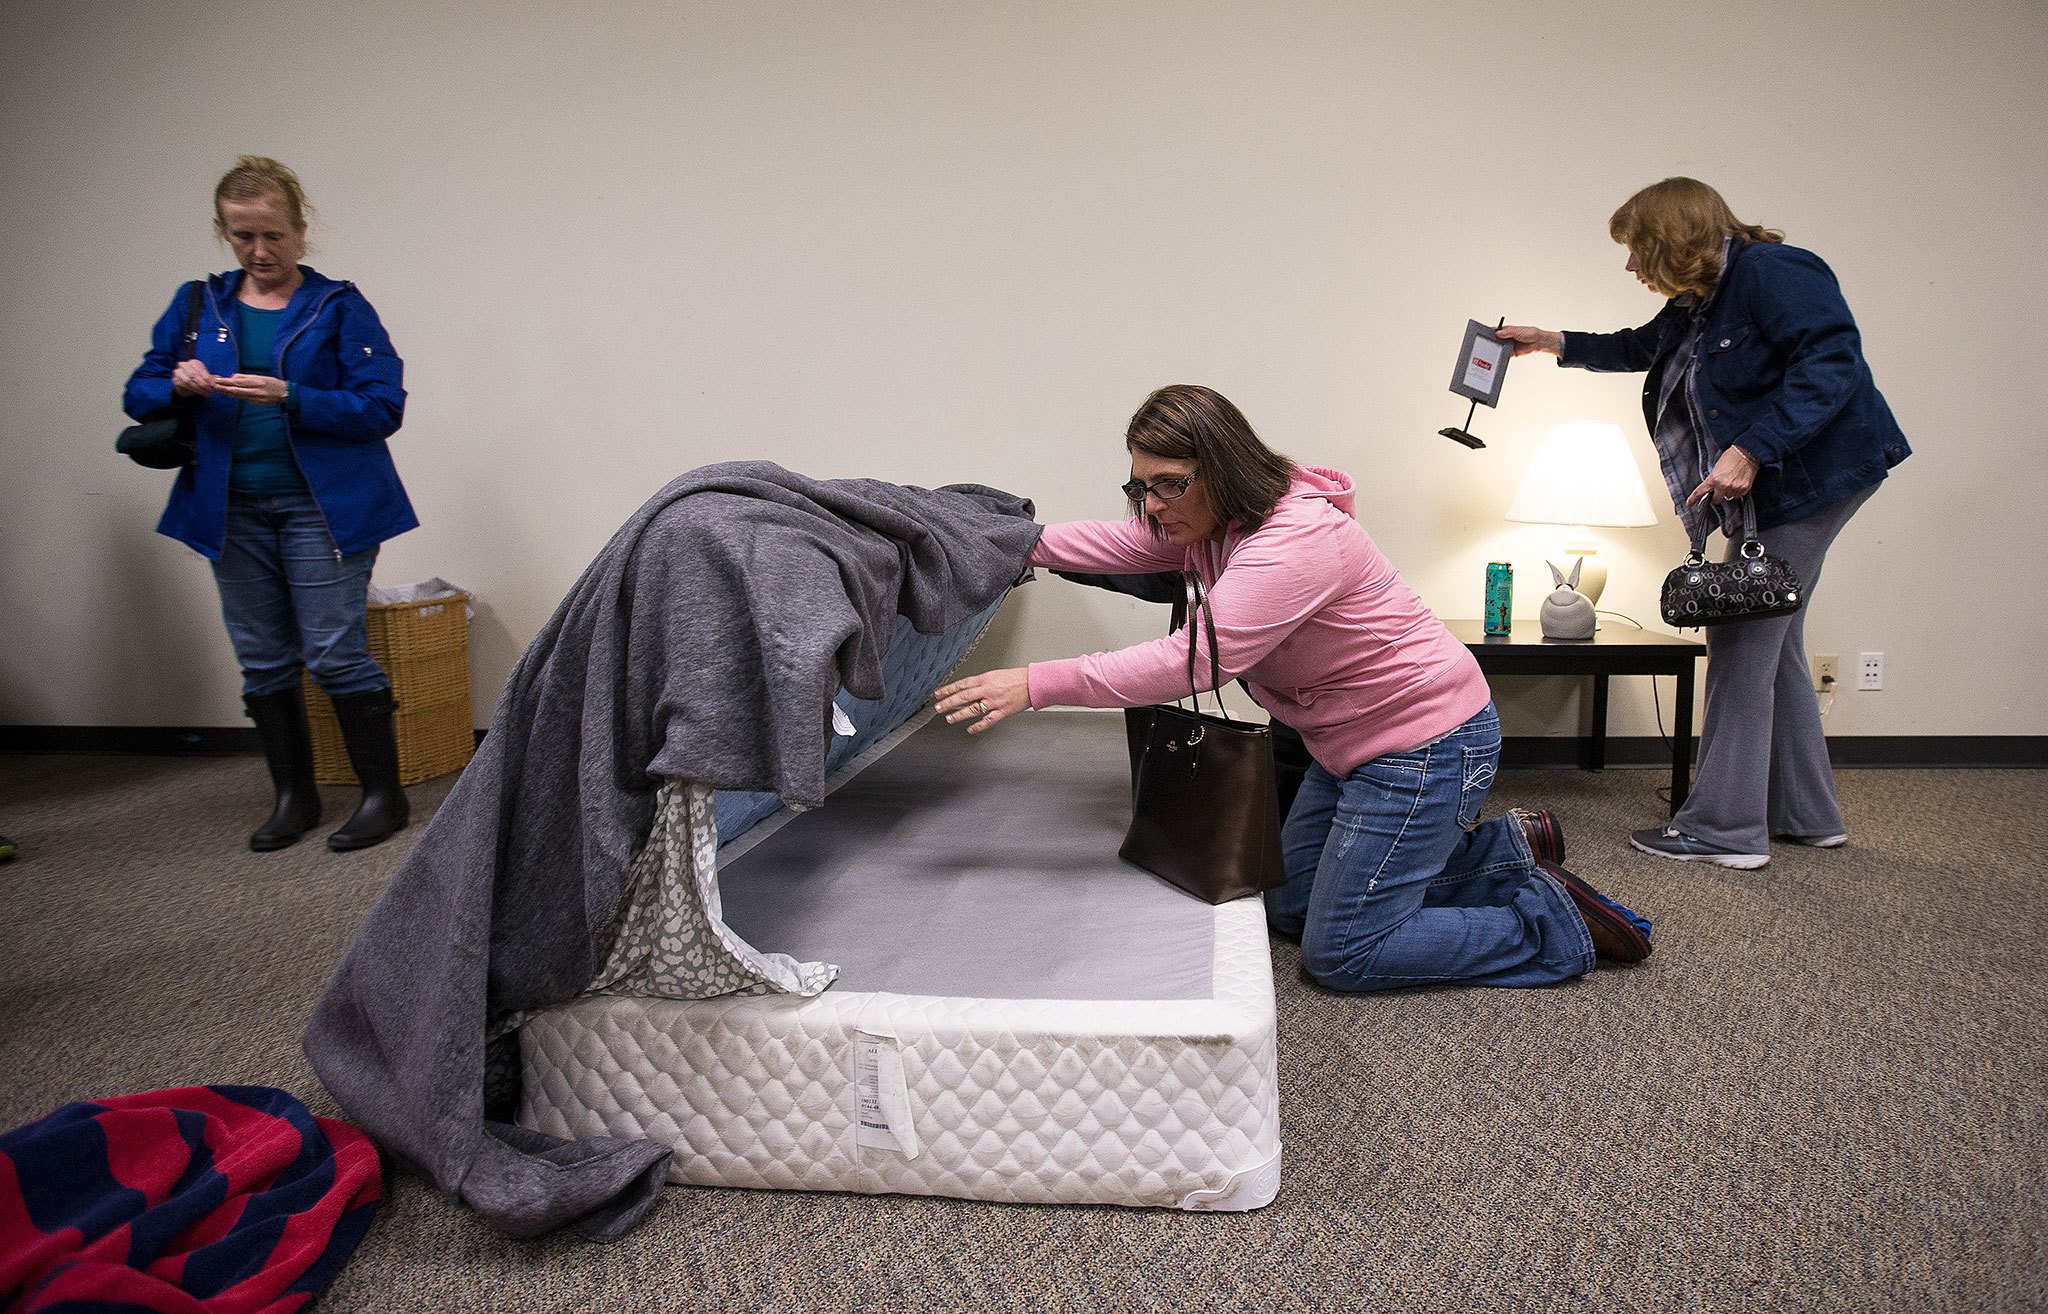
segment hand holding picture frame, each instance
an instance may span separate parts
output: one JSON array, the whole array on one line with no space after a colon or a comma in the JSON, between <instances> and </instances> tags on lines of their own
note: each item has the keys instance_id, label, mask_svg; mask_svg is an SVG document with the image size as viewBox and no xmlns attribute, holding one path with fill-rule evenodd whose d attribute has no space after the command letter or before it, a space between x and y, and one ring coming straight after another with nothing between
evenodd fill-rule
<instances>
[{"instance_id":1,"label":"hand holding picture frame","mask_svg":"<svg viewBox=\"0 0 2048 1314\"><path fill-rule=\"evenodd\" d=\"M1498 338L1498 329L1505 322L1503 317L1499 325L1489 327L1478 321L1468 321L1463 342L1449 387L1449 391L1472 400L1465 427L1447 427L1438 433L1471 448L1483 448L1485 443L1467 431L1478 404L1497 407L1508 365L1513 357L1513 344Z\"/></svg>"},{"instance_id":2,"label":"hand holding picture frame","mask_svg":"<svg viewBox=\"0 0 2048 1314\"><path fill-rule=\"evenodd\" d=\"M1469 321L1449 390L1491 408L1497 406L1508 365L1512 358L1514 344L1497 337L1497 326L1489 327L1477 321Z\"/></svg>"}]
</instances>

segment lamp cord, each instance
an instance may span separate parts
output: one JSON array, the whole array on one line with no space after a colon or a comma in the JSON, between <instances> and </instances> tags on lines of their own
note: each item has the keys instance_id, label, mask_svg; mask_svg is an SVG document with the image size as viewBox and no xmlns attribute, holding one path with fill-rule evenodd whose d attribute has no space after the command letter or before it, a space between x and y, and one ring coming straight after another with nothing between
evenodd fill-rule
<instances>
[{"instance_id":1,"label":"lamp cord","mask_svg":"<svg viewBox=\"0 0 2048 1314\"><path fill-rule=\"evenodd\" d=\"M1657 675L1651 674L1653 707L1660 736L1667 756L1672 752L1671 740L1662 720L1661 703L1657 691ZM1596 616L1606 616L1625 621L1639 630L1647 629L1642 623L1623 613L1596 609ZM1671 788L1667 785L1656 788L1655 795L1659 800L1669 804L1671 800Z\"/></svg>"}]
</instances>

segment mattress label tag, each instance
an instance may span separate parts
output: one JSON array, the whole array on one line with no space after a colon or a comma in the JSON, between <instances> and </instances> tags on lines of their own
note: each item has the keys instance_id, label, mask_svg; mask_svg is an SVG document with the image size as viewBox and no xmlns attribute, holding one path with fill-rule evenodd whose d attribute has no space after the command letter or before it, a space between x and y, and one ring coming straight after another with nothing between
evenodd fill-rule
<instances>
[{"instance_id":1,"label":"mattress label tag","mask_svg":"<svg viewBox=\"0 0 2048 1314\"><path fill-rule=\"evenodd\" d=\"M911 1116L899 1042L893 1037L861 1031L856 1032L856 1071L858 1099L856 1118L856 1144L860 1147L896 1151L914 1160L920 1152Z\"/></svg>"},{"instance_id":2,"label":"mattress label tag","mask_svg":"<svg viewBox=\"0 0 2048 1314\"><path fill-rule=\"evenodd\" d=\"M835 735L842 737L853 737L856 733L856 727L848 715L835 701L831 706L832 720Z\"/></svg>"}]
</instances>

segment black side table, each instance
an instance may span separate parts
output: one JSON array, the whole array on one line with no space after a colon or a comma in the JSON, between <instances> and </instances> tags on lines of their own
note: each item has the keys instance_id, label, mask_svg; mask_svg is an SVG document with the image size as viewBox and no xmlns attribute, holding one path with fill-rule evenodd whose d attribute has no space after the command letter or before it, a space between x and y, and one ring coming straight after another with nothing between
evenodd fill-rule
<instances>
[{"instance_id":1,"label":"black side table","mask_svg":"<svg viewBox=\"0 0 2048 1314\"><path fill-rule=\"evenodd\" d=\"M1498 675L1563 675L1592 677L1593 687L1591 734L1581 744L1581 765L1590 771L1605 768L1608 676L1618 674L1673 675L1676 681L1671 790L1673 813L1689 794L1696 661L1707 652L1701 641L1605 622L1590 640L1544 640L1537 620L1520 621L1509 635L1487 636L1479 620L1445 621L1452 634L1467 646L1489 678Z\"/></svg>"}]
</instances>

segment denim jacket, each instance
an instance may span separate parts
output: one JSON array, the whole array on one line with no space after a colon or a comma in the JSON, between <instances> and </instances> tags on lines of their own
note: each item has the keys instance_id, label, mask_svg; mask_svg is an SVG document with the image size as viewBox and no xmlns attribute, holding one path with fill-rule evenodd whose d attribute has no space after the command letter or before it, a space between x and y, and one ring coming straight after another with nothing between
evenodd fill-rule
<instances>
[{"instance_id":1,"label":"denim jacket","mask_svg":"<svg viewBox=\"0 0 2048 1314\"><path fill-rule=\"evenodd\" d=\"M292 452L340 552L354 554L418 525L385 441L402 423L406 394L402 385L402 363L371 304L354 287L301 265L303 281L287 305L277 335L276 375L295 385L295 399L284 408ZM224 541L230 467L240 401L217 393L198 403L195 462L179 471L157 530L218 560ZM150 347L125 386L123 409L137 419L169 406L186 299L182 285L153 329ZM206 280L194 355L217 376L240 371L234 306L244 271L234 270Z\"/></svg>"},{"instance_id":2,"label":"denim jacket","mask_svg":"<svg viewBox=\"0 0 2048 1314\"><path fill-rule=\"evenodd\" d=\"M1697 416L1716 450L1739 445L1762 465L1752 494L1760 529L1806 519L1880 480L1912 452L1864 360L1858 331L1831 269L1812 252L1779 243L1734 244L1695 347ZM1685 366L1673 358L1686 333L1689 309L1673 301L1643 327L1606 334L1567 331L1559 364L1605 372L1650 371L1643 392L1644 417L1654 432L1662 371Z\"/></svg>"}]
</instances>

